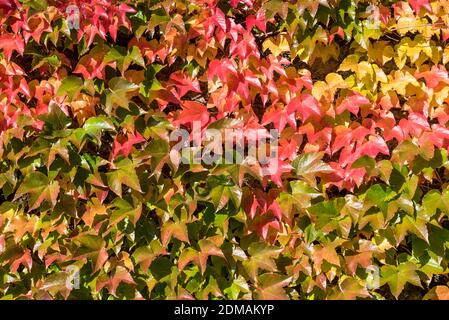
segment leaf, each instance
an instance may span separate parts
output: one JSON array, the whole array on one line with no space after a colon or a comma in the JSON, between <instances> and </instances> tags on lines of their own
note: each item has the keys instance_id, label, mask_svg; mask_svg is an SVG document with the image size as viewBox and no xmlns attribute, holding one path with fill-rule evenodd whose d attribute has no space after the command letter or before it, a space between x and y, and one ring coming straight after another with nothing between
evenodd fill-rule
<instances>
[{"instance_id":1,"label":"leaf","mask_svg":"<svg viewBox=\"0 0 449 320\"><path fill-rule=\"evenodd\" d=\"M345 277L344 280L339 283L339 291L337 295L332 297L332 299L354 300L358 297L365 298L372 297L367 290L357 279Z\"/></svg>"},{"instance_id":2,"label":"leaf","mask_svg":"<svg viewBox=\"0 0 449 320\"><path fill-rule=\"evenodd\" d=\"M328 224L328 223L332 222L334 218L338 217L340 214L341 207L343 200L342 198L338 198L331 201L323 201L316 204L306 210L316 217L316 226L319 230Z\"/></svg>"},{"instance_id":3,"label":"leaf","mask_svg":"<svg viewBox=\"0 0 449 320\"><path fill-rule=\"evenodd\" d=\"M69 76L62 80L61 84L58 89L57 94L59 96L67 95L70 99L74 99L73 98L83 87L83 81L81 78L74 76Z\"/></svg>"},{"instance_id":4,"label":"leaf","mask_svg":"<svg viewBox=\"0 0 449 320\"><path fill-rule=\"evenodd\" d=\"M256 163L251 163L246 159L240 164L233 164L225 165L227 164L217 166L217 167L213 172L213 174L220 175L227 172L231 177L233 182L241 187L244 181L245 175L248 174L260 181L262 180L262 170L260 166Z\"/></svg>"},{"instance_id":5,"label":"leaf","mask_svg":"<svg viewBox=\"0 0 449 320\"><path fill-rule=\"evenodd\" d=\"M190 243L189 240L187 228L186 224L182 222L175 222L169 221L165 223L164 224L161 229L161 239L163 247L166 247L172 236L178 239L178 240Z\"/></svg>"},{"instance_id":6,"label":"leaf","mask_svg":"<svg viewBox=\"0 0 449 320\"><path fill-rule=\"evenodd\" d=\"M49 103L49 112L42 115L39 118L44 121L46 125L46 129L50 131L59 131L65 129L72 123L72 119L67 116L61 109L59 106L53 103Z\"/></svg>"},{"instance_id":7,"label":"leaf","mask_svg":"<svg viewBox=\"0 0 449 320\"><path fill-rule=\"evenodd\" d=\"M183 109L179 115L178 120L177 118L177 123L182 124L192 123L196 121L200 123L202 127L207 124L208 124L209 120L209 115L207 107L197 102L193 101L183 101L182 107Z\"/></svg>"},{"instance_id":8,"label":"leaf","mask_svg":"<svg viewBox=\"0 0 449 320\"><path fill-rule=\"evenodd\" d=\"M22 265L24 266L29 270L27 271L31 271L33 265L33 261L30 250L28 249L26 249L23 254L18 258L17 258L11 263L10 267L10 271L13 273L17 272L17 271L21 264Z\"/></svg>"},{"instance_id":9,"label":"leaf","mask_svg":"<svg viewBox=\"0 0 449 320\"><path fill-rule=\"evenodd\" d=\"M118 77L114 77L109 82L109 87L106 91L106 100L105 104L108 115L114 106L119 106L128 109L129 105L129 95L140 88L140 86L128 81L125 79Z\"/></svg>"},{"instance_id":10,"label":"leaf","mask_svg":"<svg viewBox=\"0 0 449 320\"><path fill-rule=\"evenodd\" d=\"M318 102L315 97L309 94L303 94L299 97L295 98L291 100L287 107L287 113L289 114L293 112L298 112L300 116L300 119L304 122L311 118L320 119L322 116L322 112Z\"/></svg>"},{"instance_id":11,"label":"leaf","mask_svg":"<svg viewBox=\"0 0 449 320\"><path fill-rule=\"evenodd\" d=\"M96 140L98 144L101 144L101 138L103 131L113 131L116 129L115 128L111 121L107 118L103 116L98 116L100 117L92 117L86 120L86 121L83 126L83 128L86 134L90 136Z\"/></svg>"},{"instance_id":12,"label":"leaf","mask_svg":"<svg viewBox=\"0 0 449 320\"><path fill-rule=\"evenodd\" d=\"M200 266L201 273L204 274L206 270L208 257L212 255L224 258L225 257L222 251L217 244L214 238L207 239L202 239L197 242L201 250L198 251L192 248L188 248L182 252L179 258L178 263L179 270L183 270L188 263L192 261ZM217 239L220 237L216 237Z\"/></svg>"},{"instance_id":13,"label":"leaf","mask_svg":"<svg viewBox=\"0 0 449 320\"><path fill-rule=\"evenodd\" d=\"M376 164L376 162L372 157L368 156L362 156L352 163L351 168L368 168L370 169L375 168Z\"/></svg>"},{"instance_id":14,"label":"leaf","mask_svg":"<svg viewBox=\"0 0 449 320\"><path fill-rule=\"evenodd\" d=\"M45 199L53 208L56 204L57 200L60 189L60 184L56 181L50 181L48 177L43 174L39 172L33 172L26 176L21 184L17 190L15 194L14 201L26 194L29 194L29 211L33 210L39 207Z\"/></svg>"},{"instance_id":15,"label":"leaf","mask_svg":"<svg viewBox=\"0 0 449 320\"><path fill-rule=\"evenodd\" d=\"M381 285L387 283L393 295L397 299L403 290L405 285L407 282L417 286L421 287L421 282L419 277L416 271L416 266L411 262L405 262L398 265L397 267L392 265L386 265L381 268Z\"/></svg>"},{"instance_id":16,"label":"leaf","mask_svg":"<svg viewBox=\"0 0 449 320\"><path fill-rule=\"evenodd\" d=\"M369 188L365 194L365 203L370 206L375 206L380 209L382 210L382 212L386 213L388 208L388 200L390 200L395 194L392 190L387 187L380 185L373 185L373 186Z\"/></svg>"},{"instance_id":17,"label":"leaf","mask_svg":"<svg viewBox=\"0 0 449 320\"><path fill-rule=\"evenodd\" d=\"M293 181L290 183L291 193L293 197L297 202L299 204L301 204L301 207L305 207L308 205L305 205L309 200L314 199L321 196L321 193L317 192L317 190L311 187L306 183L303 181L297 180L299 181Z\"/></svg>"},{"instance_id":18,"label":"leaf","mask_svg":"<svg viewBox=\"0 0 449 320\"><path fill-rule=\"evenodd\" d=\"M449 300L449 288L446 286L442 285L438 285L430 289L423 298L423 300Z\"/></svg>"},{"instance_id":19,"label":"leaf","mask_svg":"<svg viewBox=\"0 0 449 320\"><path fill-rule=\"evenodd\" d=\"M282 132L287 124L296 129L296 121L294 111L296 110L291 110L280 107L276 106L272 107L265 112L262 119L262 125L266 125L273 122L275 128L280 132Z\"/></svg>"},{"instance_id":20,"label":"leaf","mask_svg":"<svg viewBox=\"0 0 449 320\"><path fill-rule=\"evenodd\" d=\"M107 215L107 210L106 206L102 204L95 198L93 198L86 206L86 210L82 216L83 221L89 226L92 226L93 221L94 223L95 216L100 215Z\"/></svg>"},{"instance_id":21,"label":"leaf","mask_svg":"<svg viewBox=\"0 0 449 320\"><path fill-rule=\"evenodd\" d=\"M326 261L331 264L338 266L340 266L340 260L338 255L335 249L335 244L329 243L330 244L314 246L313 248L313 252L312 259L314 263L314 267L318 270L321 270L322 262Z\"/></svg>"},{"instance_id":22,"label":"leaf","mask_svg":"<svg viewBox=\"0 0 449 320\"><path fill-rule=\"evenodd\" d=\"M245 261L243 261L243 265L248 273L252 279L257 279L258 274L258 270L261 269L272 272L277 272L277 267L273 259L277 258L282 251L282 248L277 247L268 245L262 242L254 242L256 243L251 243L248 249L249 259Z\"/></svg>"},{"instance_id":23,"label":"leaf","mask_svg":"<svg viewBox=\"0 0 449 320\"><path fill-rule=\"evenodd\" d=\"M337 108L336 111L337 114L340 114L347 110L356 115L358 114L360 107L361 106L370 104L370 101L365 97L361 95L356 93L357 94L354 94L344 98L344 99Z\"/></svg>"},{"instance_id":24,"label":"leaf","mask_svg":"<svg viewBox=\"0 0 449 320\"><path fill-rule=\"evenodd\" d=\"M0 35L0 49L2 49L5 57L8 62L11 58L13 50L14 51L15 51L21 55L23 55L25 50L24 40L23 40L21 36L7 33Z\"/></svg>"},{"instance_id":25,"label":"leaf","mask_svg":"<svg viewBox=\"0 0 449 320\"><path fill-rule=\"evenodd\" d=\"M154 174L159 177L161 173L163 165L168 161L169 157L170 147L166 140L160 139L150 140L146 147L144 151L148 152L151 157L151 167Z\"/></svg>"},{"instance_id":26,"label":"leaf","mask_svg":"<svg viewBox=\"0 0 449 320\"><path fill-rule=\"evenodd\" d=\"M288 41L286 37L282 35L279 36L274 38L268 38L262 43L263 51L270 50L270 51L275 57L286 51L290 51L290 46Z\"/></svg>"},{"instance_id":27,"label":"leaf","mask_svg":"<svg viewBox=\"0 0 449 320\"><path fill-rule=\"evenodd\" d=\"M135 46L132 47L130 51L125 49L127 48L117 46L110 49L110 50L104 57L103 63L107 64L113 62L117 64L118 68L122 74L122 76L132 63L135 63L145 68L145 63L141 55L139 48Z\"/></svg>"},{"instance_id":28,"label":"leaf","mask_svg":"<svg viewBox=\"0 0 449 320\"><path fill-rule=\"evenodd\" d=\"M112 276L108 278L105 284L107 285L109 290L111 294L115 296L116 295L116 291L118 287L122 282L125 283L134 285L136 284L130 273L124 267L120 266L118 266L115 270ZM97 287L96 288L97 292L101 290L101 289L104 284L100 282L101 283L97 283Z\"/></svg>"},{"instance_id":29,"label":"leaf","mask_svg":"<svg viewBox=\"0 0 449 320\"><path fill-rule=\"evenodd\" d=\"M410 232L427 242L429 242L428 237L427 221L419 217L413 218L409 216L405 216L400 224L397 224L395 229L396 239L396 243L398 244L403 241L408 232Z\"/></svg>"},{"instance_id":30,"label":"leaf","mask_svg":"<svg viewBox=\"0 0 449 320\"><path fill-rule=\"evenodd\" d=\"M59 272L50 275L45 279L41 288L39 289L49 292L52 296L56 296L58 292L60 293L66 300L73 288L69 285L70 283L70 276L68 272Z\"/></svg>"},{"instance_id":31,"label":"leaf","mask_svg":"<svg viewBox=\"0 0 449 320\"><path fill-rule=\"evenodd\" d=\"M198 244L200 248L199 257L199 262L200 268L202 271L202 275L206 271L206 267L207 261L209 256L216 256L224 258L224 255L221 249L218 245L222 243L223 241L220 236L216 236L218 237L206 239L202 239L198 241ZM216 242L217 238L219 242L219 243Z\"/></svg>"},{"instance_id":32,"label":"leaf","mask_svg":"<svg viewBox=\"0 0 449 320\"><path fill-rule=\"evenodd\" d=\"M429 0L408 0L408 2L411 6L417 15L419 12L420 8L423 8L430 12L432 12L432 9L430 5Z\"/></svg>"},{"instance_id":33,"label":"leaf","mask_svg":"<svg viewBox=\"0 0 449 320\"><path fill-rule=\"evenodd\" d=\"M302 176L310 185L315 186L316 182L315 177L321 174L325 174L332 173L333 169L327 164L322 161L323 153L320 152L316 153L312 152L299 155L293 162L292 165L296 171L297 175Z\"/></svg>"},{"instance_id":34,"label":"leaf","mask_svg":"<svg viewBox=\"0 0 449 320\"><path fill-rule=\"evenodd\" d=\"M233 203L235 208L240 207L240 203L242 198L242 192L238 186L217 185L219 186L214 187L210 193L209 196L217 211L218 211L225 207L229 200Z\"/></svg>"},{"instance_id":35,"label":"leaf","mask_svg":"<svg viewBox=\"0 0 449 320\"><path fill-rule=\"evenodd\" d=\"M106 173L108 184L111 190L120 197L122 197L122 185L125 185L139 192L142 192L139 181L136 171L136 165L131 159L125 158L119 161L115 164L116 168L115 170Z\"/></svg>"},{"instance_id":36,"label":"leaf","mask_svg":"<svg viewBox=\"0 0 449 320\"><path fill-rule=\"evenodd\" d=\"M152 240L149 246L140 247L136 249L132 255L136 262L136 263L141 265L142 271L146 273L149 267L154 260L156 258L160 255L166 254L166 250L161 244L158 240Z\"/></svg>"},{"instance_id":37,"label":"leaf","mask_svg":"<svg viewBox=\"0 0 449 320\"><path fill-rule=\"evenodd\" d=\"M170 75L170 84L174 86L176 89L180 98L182 98L186 93L190 91L198 93L201 93L200 85L197 79L193 80L186 75L185 73L179 72L175 72Z\"/></svg>"},{"instance_id":38,"label":"leaf","mask_svg":"<svg viewBox=\"0 0 449 320\"><path fill-rule=\"evenodd\" d=\"M130 203L124 199L116 198L112 204L113 210L109 220L109 224L108 227L110 227L117 224L124 219L127 218L135 225L139 219L142 211L142 204L139 204L135 207Z\"/></svg>"},{"instance_id":39,"label":"leaf","mask_svg":"<svg viewBox=\"0 0 449 320\"><path fill-rule=\"evenodd\" d=\"M109 257L107 250L105 247L105 241L100 237L92 234L82 233L73 238L75 244L77 244L81 252L88 255L92 259L93 267L93 271L96 272L101 269L108 259Z\"/></svg>"},{"instance_id":40,"label":"leaf","mask_svg":"<svg viewBox=\"0 0 449 320\"><path fill-rule=\"evenodd\" d=\"M422 206L427 215L431 217L435 215L439 208L443 214L449 215L449 190L444 190L442 194L436 190L431 190L423 197L422 202Z\"/></svg>"},{"instance_id":41,"label":"leaf","mask_svg":"<svg viewBox=\"0 0 449 320\"><path fill-rule=\"evenodd\" d=\"M152 64L148 66L145 72L145 79L141 84L140 91L139 91L141 95L147 98L151 97L151 92L153 91L157 91L163 89L163 87L161 83L157 80L156 75L158 73L164 68L164 66L156 64Z\"/></svg>"},{"instance_id":42,"label":"leaf","mask_svg":"<svg viewBox=\"0 0 449 320\"><path fill-rule=\"evenodd\" d=\"M77 64L73 73L77 74L81 74L86 79L96 79L94 78L105 79L105 68L106 66L103 60L106 53L109 49L109 47L105 45L97 45L85 55L80 58Z\"/></svg>"},{"instance_id":43,"label":"leaf","mask_svg":"<svg viewBox=\"0 0 449 320\"><path fill-rule=\"evenodd\" d=\"M277 274L271 273L263 273L259 278L259 283L257 290L257 296L256 294L257 299L266 300L287 300L288 296L283 288L289 285L293 278Z\"/></svg>"}]
</instances>

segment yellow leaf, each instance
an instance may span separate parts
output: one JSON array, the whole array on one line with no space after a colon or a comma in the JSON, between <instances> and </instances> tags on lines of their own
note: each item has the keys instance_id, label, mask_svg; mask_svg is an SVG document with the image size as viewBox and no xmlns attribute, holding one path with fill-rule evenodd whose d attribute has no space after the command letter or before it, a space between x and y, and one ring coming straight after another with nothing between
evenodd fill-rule
<instances>
[{"instance_id":1,"label":"yellow leaf","mask_svg":"<svg viewBox=\"0 0 449 320\"><path fill-rule=\"evenodd\" d=\"M286 51L290 51L290 47L289 42L285 36L283 35L279 35L278 37L274 38L275 39L271 38L266 39L263 43L263 51L266 51L268 48L274 56L277 56Z\"/></svg>"}]
</instances>

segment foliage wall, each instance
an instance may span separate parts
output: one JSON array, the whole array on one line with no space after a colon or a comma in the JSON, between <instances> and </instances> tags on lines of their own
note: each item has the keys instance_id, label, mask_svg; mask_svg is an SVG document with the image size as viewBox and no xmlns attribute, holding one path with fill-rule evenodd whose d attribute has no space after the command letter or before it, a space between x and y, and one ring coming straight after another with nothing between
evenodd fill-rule
<instances>
[{"instance_id":1,"label":"foliage wall","mask_svg":"<svg viewBox=\"0 0 449 320\"><path fill-rule=\"evenodd\" d=\"M420 0L371 2L352 0L247 0L105 1L0 0L0 296L5 299L284 299L448 299L449 225L448 155L449 139L449 79L446 67L449 60L449 2ZM279 131L278 166L268 175L261 174L262 168L250 162L221 165L184 164L172 150L171 132L182 127L189 131L196 120L205 132L206 128ZM70 285L77 276L79 286ZM72 21L74 11L80 21Z\"/></svg>"}]
</instances>

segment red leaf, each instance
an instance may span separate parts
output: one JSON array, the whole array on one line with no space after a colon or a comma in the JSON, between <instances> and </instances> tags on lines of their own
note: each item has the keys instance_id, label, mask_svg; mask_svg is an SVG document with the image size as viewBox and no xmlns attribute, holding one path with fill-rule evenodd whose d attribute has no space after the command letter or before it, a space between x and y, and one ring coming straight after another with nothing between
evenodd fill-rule
<instances>
[{"instance_id":1,"label":"red leaf","mask_svg":"<svg viewBox=\"0 0 449 320\"><path fill-rule=\"evenodd\" d=\"M422 8L426 9L427 11L432 12L432 9L430 5L429 0L408 0L409 3L412 8L415 12L417 14L419 13L419 9Z\"/></svg>"},{"instance_id":2,"label":"red leaf","mask_svg":"<svg viewBox=\"0 0 449 320\"><path fill-rule=\"evenodd\" d=\"M389 155L389 150L383 138L379 136L369 136L369 141L365 143L360 147L356 150L357 156L360 157L366 155L371 157L374 158L380 153L384 154Z\"/></svg>"},{"instance_id":3,"label":"red leaf","mask_svg":"<svg viewBox=\"0 0 449 320\"><path fill-rule=\"evenodd\" d=\"M215 8L215 10L213 18L215 23L225 32L227 32L230 25L229 24L229 20L227 19L226 18L225 14L219 8Z\"/></svg>"},{"instance_id":4,"label":"red leaf","mask_svg":"<svg viewBox=\"0 0 449 320\"><path fill-rule=\"evenodd\" d=\"M101 269L107 260L108 260L109 256L105 247L103 247L99 250L95 265L94 272L96 272Z\"/></svg>"},{"instance_id":5,"label":"red leaf","mask_svg":"<svg viewBox=\"0 0 449 320\"><path fill-rule=\"evenodd\" d=\"M272 215L267 214L265 215L260 215L255 217L255 219L249 222L248 223L249 228L257 233L262 239L266 239L267 238L269 229L271 228L275 230L279 231L281 227L279 220Z\"/></svg>"},{"instance_id":6,"label":"red leaf","mask_svg":"<svg viewBox=\"0 0 449 320\"><path fill-rule=\"evenodd\" d=\"M3 49L4 54L7 61L11 60L12 52L15 51L21 55L23 55L25 49L24 45L24 41L21 36L17 35L9 34L2 34L4 35L0 35L0 49Z\"/></svg>"},{"instance_id":7,"label":"red leaf","mask_svg":"<svg viewBox=\"0 0 449 320\"><path fill-rule=\"evenodd\" d=\"M420 72L422 73L416 73L415 76L417 79L424 78L428 87L433 88L437 87L440 82L444 82L447 85L449 82L448 74L447 71L443 65L441 65L437 66L433 65L430 71Z\"/></svg>"},{"instance_id":8,"label":"red leaf","mask_svg":"<svg viewBox=\"0 0 449 320\"><path fill-rule=\"evenodd\" d=\"M322 112L319 106L318 102L312 95L308 94L302 94L302 95L291 100L287 107L287 113L289 113L297 111L300 115L302 121L306 121L308 119L312 117L316 117L321 118Z\"/></svg>"},{"instance_id":9,"label":"red leaf","mask_svg":"<svg viewBox=\"0 0 449 320\"><path fill-rule=\"evenodd\" d=\"M111 159L115 159L116 156L122 152L127 158L133 146L133 145L146 141L137 130L135 134L131 133L128 133L126 137L117 136L114 140L113 147L111 154Z\"/></svg>"},{"instance_id":10,"label":"red leaf","mask_svg":"<svg viewBox=\"0 0 449 320\"><path fill-rule=\"evenodd\" d=\"M29 271L31 270L33 262L32 260L31 253L29 249L26 249L21 257L13 261L10 267L10 271L13 273L15 273L21 265L22 265L26 266Z\"/></svg>"},{"instance_id":11,"label":"red leaf","mask_svg":"<svg viewBox=\"0 0 449 320\"><path fill-rule=\"evenodd\" d=\"M340 114L347 110L356 115L358 114L360 106L370 104L370 101L365 97L357 93L345 98L336 109L336 114Z\"/></svg>"},{"instance_id":12,"label":"red leaf","mask_svg":"<svg viewBox=\"0 0 449 320\"><path fill-rule=\"evenodd\" d=\"M275 128L280 132L283 131L287 123L292 127L296 129L296 124L295 113L289 111L288 107L284 108L278 105L273 106L264 113L262 120L262 125L266 125L273 122Z\"/></svg>"},{"instance_id":13,"label":"red leaf","mask_svg":"<svg viewBox=\"0 0 449 320\"><path fill-rule=\"evenodd\" d=\"M337 35L341 38L339 39L344 39L344 30L339 26L338 26L335 31L331 32L328 37L328 43L331 44L334 40L335 36Z\"/></svg>"},{"instance_id":14,"label":"red leaf","mask_svg":"<svg viewBox=\"0 0 449 320\"><path fill-rule=\"evenodd\" d=\"M0 234L0 254L2 254L4 252L5 248L5 237L3 233L1 236Z\"/></svg>"},{"instance_id":15,"label":"red leaf","mask_svg":"<svg viewBox=\"0 0 449 320\"><path fill-rule=\"evenodd\" d=\"M181 98L189 91L198 92L196 93L201 93L200 86L198 80L196 79L193 80L190 78L184 73L180 71L173 73L170 75L169 84L175 87L176 90L178 94L179 98Z\"/></svg>"},{"instance_id":16,"label":"red leaf","mask_svg":"<svg viewBox=\"0 0 449 320\"><path fill-rule=\"evenodd\" d=\"M356 142L361 143L370 132L371 131L363 126L359 126L355 128L348 128L344 126L338 126L334 128L335 136L336 136L334 142L332 146L332 152L333 154L339 151L343 147L351 145L352 142Z\"/></svg>"},{"instance_id":17,"label":"red leaf","mask_svg":"<svg viewBox=\"0 0 449 320\"><path fill-rule=\"evenodd\" d=\"M12 13L18 8L22 6L21 5L17 0L0 0L0 9L2 12L1 17L2 15L2 19L7 17Z\"/></svg>"},{"instance_id":18,"label":"red leaf","mask_svg":"<svg viewBox=\"0 0 449 320\"><path fill-rule=\"evenodd\" d=\"M208 81L211 81L216 75L222 82L226 82L228 75L231 74L237 76L237 73L235 64L232 60L228 59L224 59L222 60L213 60L209 63L207 71L208 73Z\"/></svg>"},{"instance_id":19,"label":"red leaf","mask_svg":"<svg viewBox=\"0 0 449 320\"><path fill-rule=\"evenodd\" d=\"M107 286L111 294L115 296L116 292L116 290L120 284L121 283L136 284L131 275L124 267L120 266L118 266L115 270L113 276L109 277L106 275L102 277L104 278L99 278L96 285L96 290L97 292L101 290L104 286Z\"/></svg>"},{"instance_id":20,"label":"red leaf","mask_svg":"<svg viewBox=\"0 0 449 320\"><path fill-rule=\"evenodd\" d=\"M192 123L196 121L200 122L202 127L208 124L210 118L207 107L200 103L193 101L183 101L182 106L183 110L180 113L175 123L181 124Z\"/></svg>"},{"instance_id":21,"label":"red leaf","mask_svg":"<svg viewBox=\"0 0 449 320\"><path fill-rule=\"evenodd\" d=\"M275 159L277 160L271 160L268 165L268 166L263 168L263 171L264 175L269 175L271 180L277 185L280 187L282 186L282 181L281 177L283 173L287 173L291 171L293 168L290 164L282 160Z\"/></svg>"},{"instance_id":22,"label":"red leaf","mask_svg":"<svg viewBox=\"0 0 449 320\"><path fill-rule=\"evenodd\" d=\"M246 18L246 24L248 32L250 32L254 26L255 24L261 31L266 32L266 28L265 11L261 10L259 10L256 15L257 16L251 15Z\"/></svg>"}]
</instances>

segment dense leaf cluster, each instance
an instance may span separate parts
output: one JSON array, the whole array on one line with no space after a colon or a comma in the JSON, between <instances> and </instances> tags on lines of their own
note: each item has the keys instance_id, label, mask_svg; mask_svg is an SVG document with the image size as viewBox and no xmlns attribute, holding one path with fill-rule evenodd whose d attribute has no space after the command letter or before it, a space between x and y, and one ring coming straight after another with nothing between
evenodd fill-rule
<instances>
[{"instance_id":1,"label":"dense leaf cluster","mask_svg":"<svg viewBox=\"0 0 449 320\"><path fill-rule=\"evenodd\" d=\"M449 227L448 151L449 145L449 79L447 69L449 58L449 5L443 1L273 0L140 0L118 1L96 0L57 1L47 0L0 0L0 294L1 298L68 299L395 299L448 299ZM180 161L169 135L177 129L192 130L195 121L203 133L209 128L247 132L256 128L268 136L271 128L279 133L278 165L268 175L262 173L264 168L249 161L233 164L187 164Z\"/></svg>"}]
</instances>

